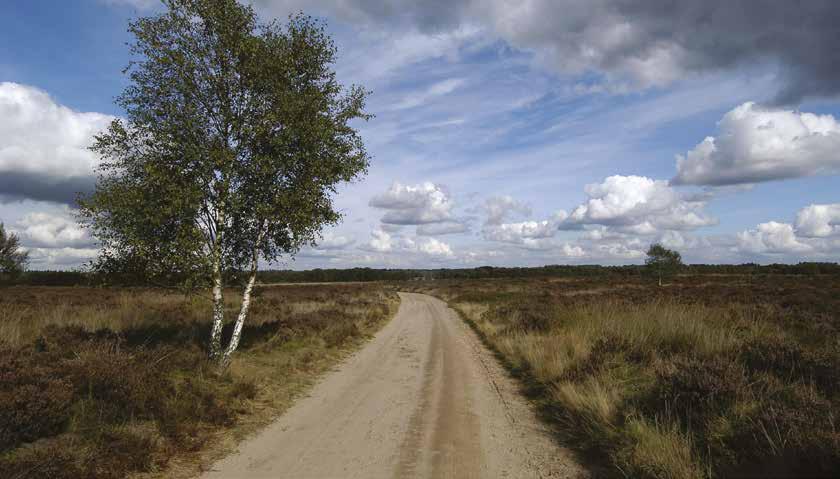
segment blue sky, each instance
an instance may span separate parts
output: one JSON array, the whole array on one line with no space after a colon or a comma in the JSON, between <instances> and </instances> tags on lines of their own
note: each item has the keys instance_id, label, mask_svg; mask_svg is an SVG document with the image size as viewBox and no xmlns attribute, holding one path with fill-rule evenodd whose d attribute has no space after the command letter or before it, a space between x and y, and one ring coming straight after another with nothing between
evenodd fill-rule
<instances>
[{"instance_id":1,"label":"blue sky","mask_svg":"<svg viewBox=\"0 0 840 479\"><path fill-rule=\"evenodd\" d=\"M840 133L835 54L806 53L837 38L836 29L814 20L821 12L765 12L762 25L726 12L727 2L709 2L710 12L687 12L720 19L717 27L670 26L688 29L662 33L659 22L690 16L682 12L651 12L642 1L634 11L609 0L574 2L531 1L527 11L503 0L437 2L295 1L256 0L255 5L262 18L280 18L301 8L326 20L339 48L338 79L372 89L368 110L377 117L359 126L373 159L369 175L360 182L342 187L336 201L346 215L341 225L324 232L323 242L282 267L445 267L597 263L608 264L640 263L649 244L658 241L681 251L688 262L757 262L836 261L840 252ZM73 205L66 192L92 184L94 159L84 148L92 134L121 112L112 102L126 84L121 72L128 62L127 20L159 10L155 0L30 1L0 5L0 218L31 250L32 268L74 268L96 253L95 241L72 221ZM779 35L776 49L744 43L762 35ZM772 24L775 18L792 33L789 38Z\"/></svg>"}]
</instances>

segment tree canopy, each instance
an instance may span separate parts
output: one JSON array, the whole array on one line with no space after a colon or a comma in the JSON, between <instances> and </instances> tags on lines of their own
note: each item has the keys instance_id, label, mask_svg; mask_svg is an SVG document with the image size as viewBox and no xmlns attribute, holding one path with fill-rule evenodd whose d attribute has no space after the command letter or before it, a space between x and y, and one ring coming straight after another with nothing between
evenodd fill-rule
<instances>
[{"instance_id":1,"label":"tree canopy","mask_svg":"<svg viewBox=\"0 0 840 479\"><path fill-rule=\"evenodd\" d=\"M15 279L24 271L28 263L29 253L21 249L20 240L16 234L7 232L3 223L0 223L0 279Z\"/></svg>"},{"instance_id":2,"label":"tree canopy","mask_svg":"<svg viewBox=\"0 0 840 479\"><path fill-rule=\"evenodd\" d=\"M681 256L679 252L669 249L660 244L656 243L650 246L647 252L647 257L645 263L658 277L658 282L661 287L663 276L673 274L683 264Z\"/></svg>"}]
</instances>

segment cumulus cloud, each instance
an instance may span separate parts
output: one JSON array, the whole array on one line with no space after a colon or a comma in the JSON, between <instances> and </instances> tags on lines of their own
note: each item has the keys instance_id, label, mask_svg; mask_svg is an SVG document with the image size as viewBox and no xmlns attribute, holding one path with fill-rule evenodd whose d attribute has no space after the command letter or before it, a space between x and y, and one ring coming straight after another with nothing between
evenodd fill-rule
<instances>
[{"instance_id":1,"label":"cumulus cloud","mask_svg":"<svg viewBox=\"0 0 840 479\"><path fill-rule=\"evenodd\" d=\"M420 239L399 235L392 235L379 228L372 230L370 240L359 248L363 250L378 253L407 254L419 254L434 259L453 258L454 254L451 248L448 244L437 239L429 237Z\"/></svg>"},{"instance_id":2,"label":"cumulus cloud","mask_svg":"<svg viewBox=\"0 0 840 479\"><path fill-rule=\"evenodd\" d=\"M718 137L709 137L685 154L677 156L677 174L671 183L717 186L741 184L808 176L840 173L840 125L832 115L818 115L787 110L764 108L748 101L725 114L719 125Z\"/></svg>"},{"instance_id":3,"label":"cumulus cloud","mask_svg":"<svg viewBox=\"0 0 840 479\"><path fill-rule=\"evenodd\" d=\"M419 225L452 221L452 213L453 203L444 187L430 182L426 182L416 185L406 185L396 182L385 192L370 199L369 206L387 211L381 219L382 223L400 225Z\"/></svg>"},{"instance_id":4,"label":"cumulus cloud","mask_svg":"<svg viewBox=\"0 0 840 479\"><path fill-rule=\"evenodd\" d=\"M744 231L738 234L734 251L753 254L779 255L798 258L807 257L824 257L835 258L840 252L840 226L840 204L813 204L800 209L797 214L795 224L773 221L759 224L756 228Z\"/></svg>"},{"instance_id":5,"label":"cumulus cloud","mask_svg":"<svg viewBox=\"0 0 840 479\"><path fill-rule=\"evenodd\" d=\"M325 250L339 250L344 249L350 246L355 242L353 239L346 236L338 235L332 232L325 232L317 243L314 249Z\"/></svg>"},{"instance_id":6,"label":"cumulus cloud","mask_svg":"<svg viewBox=\"0 0 840 479\"><path fill-rule=\"evenodd\" d=\"M725 0L708 0L700 2L677 2L661 0L534 0L525 2L464 0L432 1L395 0L386 2L367 0L321 0L317 2L298 0L254 0L273 13L284 13L298 9L316 9L353 23L393 30L415 30L440 35L473 25L517 48L532 52L545 65L567 74L597 73L617 88L634 88L664 85L692 74L771 64L780 72L779 102L794 102L806 96L832 96L840 93L840 58L833 52L840 41L836 20L840 14L840 3L832 0L815 0L807 2L764 2L759 5Z\"/></svg>"},{"instance_id":7,"label":"cumulus cloud","mask_svg":"<svg viewBox=\"0 0 840 479\"><path fill-rule=\"evenodd\" d=\"M812 204L800 210L797 215L796 222L796 228L797 234L807 237L826 237L840 235L840 203L834 204Z\"/></svg>"},{"instance_id":8,"label":"cumulus cloud","mask_svg":"<svg viewBox=\"0 0 840 479\"><path fill-rule=\"evenodd\" d=\"M579 228L583 225L597 225L606 226L621 232L643 235L653 234L660 230L688 230L716 224L716 220L704 213L705 201L690 197L685 197L669 186L667 181L638 176L627 176L615 175L607 178L601 183L586 185L585 191L589 199L574 209L564 221L560 222L560 228L565 229Z\"/></svg>"},{"instance_id":9,"label":"cumulus cloud","mask_svg":"<svg viewBox=\"0 0 840 479\"><path fill-rule=\"evenodd\" d=\"M392 238L389 233L378 228L371 231L371 238L365 246L366 249L377 252L387 252L392 250Z\"/></svg>"},{"instance_id":10,"label":"cumulus cloud","mask_svg":"<svg viewBox=\"0 0 840 479\"><path fill-rule=\"evenodd\" d=\"M554 236L557 230L557 222L548 220L540 221L528 221L516 223L505 223L485 228L483 231L484 238L493 241L512 243L516 244L521 243L525 239L530 239L549 238Z\"/></svg>"},{"instance_id":11,"label":"cumulus cloud","mask_svg":"<svg viewBox=\"0 0 840 479\"><path fill-rule=\"evenodd\" d=\"M98 113L81 113L58 104L46 93L33 87L14 83L0 83L0 201L31 199L73 204L77 193L90 191L95 183L94 169L98 164L98 159L88 148L92 142L93 135L106 127L113 117Z\"/></svg>"},{"instance_id":12,"label":"cumulus cloud","mask_svg":"<svg viewBox=\"0 0 840 479\"><path fill-rule=\"evenodd\" d=\"M455 256L451 248L448 244L433 238L428 238L417 243L417 250L422 253L434 257L450 258Z\"/></svg>"},{"instance_id":13,"label":"cumulus cloud","mask_svg":"<svg viewBox=\"0 0 840 479\"><path fill-rule=\"evenodd\" d=\"M595 245L593 255L600 259L637 260L645 257L644 245L637 241L630 241L626 242L612 242L599 244Z\"/></svg>"},{"instance_id":14,"label":"cumulus cloud","mask_svg":"<svg viewBox=\"0 0 840 479\"><path fill-rule=\"evenodd\" d=\"M492 225L500 224L516 215L527 216L531 215L531 208L526 204L515 199L510 196L494 196L486 199L480 209L486 216L485 223Z\"/></svg>"},{"instance_id":15,"label":"cumulus cloud","mask_svg":"<svg viewBox=\"0 0 840 479\"><path fill-rule=\"evenodd\" d=\"M25 246L49 248L80 247L88 247L93 245L94 241L88 234L87 230L83 229L71 216L72 212L67 210L64 215L36 212L25 215L17 224L15 228Z\"/></svg>"},{"instance_id":16,"label":"cumulus cloud","mask_svg":"<svg viewBox=\"0 0 840 479\"><path fill-rule=\"evenodd\" d=\"M792 225L785 223L781 223L773 221L759 224L756 229L742 232L738 234L738 249L745 252L754 253L800 253L808 251L812 249L809 245L800 242L797 238Z\"/></svg>"}]
</instances>

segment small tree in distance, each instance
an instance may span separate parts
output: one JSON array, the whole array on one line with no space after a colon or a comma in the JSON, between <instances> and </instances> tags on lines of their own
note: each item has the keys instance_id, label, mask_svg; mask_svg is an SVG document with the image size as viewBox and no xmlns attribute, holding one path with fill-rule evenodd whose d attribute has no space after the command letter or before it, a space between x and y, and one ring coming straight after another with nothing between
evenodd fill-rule
<instances>
[{"instance_id":1,"label":"small tree in distance","mask_svg":"<svg viewBox=\"0 0 840 479\"><path fill-rule=\"evenodd\" d=\"M7 233L3 223L0 223L0 280L8 279L13 280L20 276L26 268L28 261L28 252L21 250L19 237L13 233Z\"/></svg>"},{"instance_id":2,"label":"small tree in distance","mask_svg":"<svg viewBox=\"0 0 840 479\"><path fill-rule=\"evenodd\" d=\"M666 248L660 244L656 243L650 246L647 252L647 257L645 263L652 272L657 275L659 286L662 286L662 281L663 277L674 273L683 265L680 253Z\"/></svg>"},{"instance_id":3,"label":"small tree in distance","mask_svg":"<svg viewBox=\"0 0 840 479\"><path fill-rule=\"evenodd\" d=\"M231 0L164 0L166 12L130 23L129 31L137 38L131 49L135 60L127 67L130 83L116 102L125 110L125 120L115 120L91 147L103 160L95 193L79 199L81 222L91 228L101 244L101 255L92 265L101 272L129 272L147 279L176 280L187 289L211 288L213 308L208 354L225 368L238 345L260 262L275 261L313 243L324 225L336 223L341 217L331 202L339 183L353 180L366 171L369 159L359 134L349 123L370 118L363 110L367 92L359 87L343 88L331 68L337 50L321 24L304 15L291 16L286 26L259 23L253 8ZM228 278L242 278L242 299L229 344L223 348L224 290Z\"/></svg>"}]
</instances>

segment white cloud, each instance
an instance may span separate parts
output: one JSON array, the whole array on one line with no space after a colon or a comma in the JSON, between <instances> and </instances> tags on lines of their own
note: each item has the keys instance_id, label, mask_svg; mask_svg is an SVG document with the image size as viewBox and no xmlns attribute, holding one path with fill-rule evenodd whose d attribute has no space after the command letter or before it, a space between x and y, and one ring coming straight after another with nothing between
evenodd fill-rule
<instances>
[{"instance_id":1,"label":"white cloud","mask_svg":"<svg viewBox=\"0 0 840 479\"><path fill-rule=\"evenodd\" d=\"M454 253L448 244L440 241L434 238L429 238L418 243L417 246L418 251L429 256L436 257L450 258L454 257Z\"/></svg>"},{"instance_id":2,"label":"white cloud","mask_svg":"<svg viewBox=\"0 0 840 479\"><path fill-rule=\"evenodd\" d=\"M16 232L20 235L22 243L26 246L53 248L92 246L94 242L83 228L73 219L68 215L72 215L72 211L65 209L65 215L59 215L41 212L28 213L17 224Z\"/></svg>"},{"instance_id":3,"label":"white cloud","mask_svg":"<svg viewBox=\"0 0 840 479\"><path fill-rule=\"evenodd\" d=\"M796 224L796 234L807 237L826 237L840 235L840 203L834 204L812 204L800 210L797 215Z\"/></svg>"},{"instance_id":4,"label":"white cloud","mask_svg":"<svg viewBox=\"0 0 840 479\"><path fill-rule=\"evenodd\" d=\"M634 241L628 242L614 242L595 245L593 255L600 259L617 260L637 260L645 257L645 252L641 243Z\"/></svg>"},{"instance_id":5,"label":"white cloud","mask_svg":"<svg viewBox=\"0 0 840 479\"><path fill-rule=\"evenodd\" d=\"M425 90L421 92L411 94L407 96L401 101L395 104L392 108L396 110L408 109L423 105L438 97L444 96L454 91L464 83L464 79L460 78L452 78L435 83Z\"/></svg>"},{"instance_id":6,"label":"white cloud","mask_svg":"<svg viewBox=\"0 0 840 479\"><path fill-rule=\"evenodd\" d=\"M390 234L380 229L376 229L371 232L371 238L366 246L369 250L377 252L387 252L392 250L392 238Z\"/></svg>"},{"instance_id":7,"label":"white cloud","mask_svg":"<svg viewBox=\"0 0 840 479\"><path fill-rule=\"evenodd\" d=\"M65 247L61 248L32 248L28 249L29 252L30 266L39 269L48 269L52 268L65 269L71 267L80 265L95 258L99 254L99 249L89 248L80 248Z\"/></svg>"},{"instance_id":8,"label":"white cloud","mask_svg":"<svg viewBox=\"0 0 840 479\"><path fill-rule=\"evenodd\" d=\"M525 239L536 239L553 237L557 230L557 222L548 220L540 221L529 221L517 223L505 223L497 225L490 225L483 230L483 235L486 240L518 244Z\"/></svg>"},{"instance_id":9,"label":"white cloud","mask_svg":"<svg viewBox=\"0 0 840 479\"><path fill-rule=\"evenodd\" d=\"M460 222L444 222L442 223L434 223L418 225L416 229L416 234L422 236L429 236L465 233L469 231L466 225Z\"/></svg>"},{"instance_id":10,"label":"white cloud","mask_svg":"<svg viewBox=\"0 0 840 479\"><path fill-rule=\"evenodd\" d=\"M795 224L773 221L759 224L756 228L737 234L735 243L731 250L737 253L745 253L755 255L766 255L785 260L793 260L816 259L834 261L840 254L840 204L812 204L799 210L796 216Z\"/></svg>"},{"instance_id":11,"label":"white cloud","mask_svg":"<svg viewBox=\"0 0 840 479\"><path fill-rule=\"evenodd\" d=\"M93 135L105 128L114 117L98 113L87 113L77 112L56 103L47 93L32 87L14 83L0 83L0 199L21 199L26 198L72 204L77 192L90 190L95 182L94 169L98 164L98 158L87 148L92 144Z\"/></svg>"},{"instance_id":12,"label":"white cloud","mask_svg":"<svg viewBox=\"0 0 840 479\"><path fill-rule=\"evenodd\" d=\"M494 196L486 199L481 209L486 216L485 224L493 225L500 224L515 215L528 216L531 214L531 208L526 204L515 199L510 196Z\"/></svg>"},{"instance_id":13,"label":"white cloud","mask_svg":"<svg viewBox=\"0 0 840 479\"><path fill-rule=\"evenodd\" d=\"M371 199L369 205L375 208L386 210L385 215L380 219L384 223L402 225L419 225L452 221L451 211L454 205L448 194L442 186L427 182L416 185L404 185L396 181L386 192L375 196Z\"/></svg>"},{"instance_id":14,"label":"white cloud","mask_svg":"<svg viewBox=\"0 0 840 479\"><path fill-rule=\"evenodd\" d=\"M574 209L567 219L559 227L572 229L581 225L598 225L614 227L621 232L645 235L653 234L659 230L687 230L715 224L716 220L703 213L705 202L694 198L684 197L668 185L667 181L638 176L627 176L616 175L606 178L602 183L586 185L585 191L589 199Z\"/></svg>"},{"instance_id":15,"label":"white cloud","mask_svg":"<svg viewBox=\"0 0 840 479\"><path fill-rule=\"evenodd\" d=\"M371 232L371 239L365 244L358 248L362 250L378 253L386 253L394 255L395 259L402 256L417 254L433 259L449 259L454 258L454 254L451 248L448 244L437 239L429 237L420 239L399 235L393 236L378 227Z\"/></svg>"},{"instance_id":16,"label":"white cloud","mask_svg":"<svg viewBox=\"0 0 840 479\"><path fill-rule=\"evenodd\" d=\"M354 240L346 236L338 235L332 232L325 232L317 243L314 249L325 250L337 250L344 249L353 244Z\"/></svg>"},{"instance_id":17,"label":"white cloud","mask_svg":"<svg viewBox=\"0 0 840 479\"><path fill-rule=\"evenodd\" d=\"M742 251L752 253L780 253L785 254L800 253L810 251L812 247L801 242L797 238L793 226L790 224L772 221L759 224L756 229L742 232L737 235L738 243L737 248Z\"/></svg>"},{"instance_id":18,"label":"white cloud","mask_svg":"<svg viewBox=\"0 0 840 479\"><path fill-rule=\"evenodd\" d=\"M708 137L685 155L677 155L677 176L671 181L676 184L689 184L718 186L751 183L789 178L840 173L840 125L832 115L818 115L787 110L763 108L748 101L725 114L719 125L718 137Z\"/></svg>"}]
</instances>

